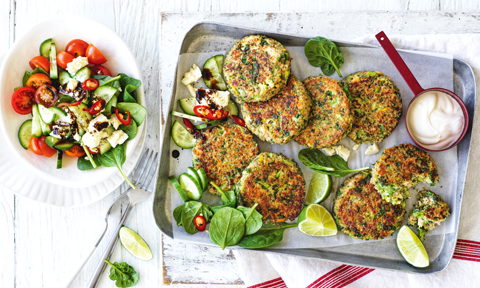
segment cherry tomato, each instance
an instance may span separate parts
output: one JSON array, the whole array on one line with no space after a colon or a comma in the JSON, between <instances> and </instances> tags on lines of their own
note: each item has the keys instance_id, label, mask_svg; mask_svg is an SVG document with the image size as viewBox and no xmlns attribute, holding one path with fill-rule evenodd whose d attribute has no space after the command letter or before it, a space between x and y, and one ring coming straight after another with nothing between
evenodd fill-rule
<instances>
[{"instance_id":1,"label":"cherry tomato","mask_svg":"<svg viewBox=\"0 0 480 288\"><path fill-rule=\"evenodd\" d=\"M96 65L92 67L91 75L106 75L112 77L113 77L112 74L109 69L101 65Z\"/></svg>"},{"instance_id":2,"label":"cherry tomato","mask_svg":"<svg viewBox=\"0 0 480 288\"><path fill-rule=\"evenodd\" d=\"M200 231L204 231L206 227L206 222L204 217L200 215L194 218L194 224L196 228Z\"/></svg>"},{"instance_id":3,"label":"cherry tomato","mask_svg":"<svg viewBox=\"0 0 480 288\"><path fill-rule=\"evenodd\" d=\"M29 77L29 78L26 83L27 88L28 87L31 87L35 89L37 89L41 86L47 84L51 85L52 83L51 79L46 75L42 73L36 73Z\"/></svg>"},{"instance_id":4,"label":"cherry tomato","mask_svg":"<svg viewBox=\"0 0 480 288\"><path fill-rule=\"evenodd\" d=\"M43 155L43 153L40 147L39 142L39 138L31 137L30 142L30 146L29 146L34 153L38 155Z\"/></svg>"},{"instance_id":5,"label":"cherry tomato","mask_svg":"<svg viewBox=\"0 0 480 288\"><path fill-rule=\"evenodd\" d=\"M39 138L37 138L38 140L39 147L42 153L47 157L51 157L56 154L56 150L50 147L45 141L45 138L48 136L42 136Z\"/></svg>"},{"instance_id":6,"label":"cherry tomato","mask_svg":"<svg viewBox=\"0 0 480 288\"><path fill-rule=\"evenodd\" d=\"M35 100L37 103L42 105L47 108L54 106L54 105L58 99L58 95L56 90L53 86L49 85L42 85L36 90L35 95Z\"/></svg>"},{"instance_id":7,"label":"cherry tomato","mask_svg":"<svg viewBox=\"0 0 480 288\"><path fill-rule=\"evenodd\" d=\"M245 127L245 121L241 118L237 116L233 115L232 116L232 117L236 123L240 125L241 126Z\"/></svg>"},{"instance_id":8,"label":"cherry tomato","mask_svg":"<svg viewBox=\"0 0 480 288\"><path fill-rule=\"evenodd\" d=\"M96 154L100 153L100 150L97 148L93 148L91 149L90 147L86 146L90 154Z\"/></svg>"},{"instance_id":9,"label":"cherry tomato","mask_svg":"<svg viewBox=\"0 0 480 288\"><path fill-rule=\"evenodd\" d=\"M42 56L39 56L35 57L31 60L30 60L29 64L32 69L34 69L37 67L39 67L43 69L48 73L50 70L50 63L48 59L46 57Z\"/></svg>"},{"instance_id":10,"label":"cherry tomato","mask_svg":"<svg viewBox=\"0 0 480 288\"><path fill-rule=\"evenodd\" d=\"M96 48L93 44L90 44L87 48L86 52L86 56L88 59L89 63L94 64L102 64L106 62L107 62L107 60L104 56L100 51L100 50Z\"/></svg>"},{"instance_id":11,"label":"cherry tomato","mask_svg":"<svg viewBox=\"0 0 480 288\"><path fill-rule=\"evenodd\" d=\"M67 69L67 64L74 60L74 57L70 54L66 52L62 51L61 51L57 53L57 64L62 68L65 70Z\"/></svg>"},{"instance_id":12,"label":"cherry tomato","mask_svg":"<svg viewBox=\"0 0 480 288\"><path fill-rule=\"evenodd\" d=\"M35 104L35 89L30 87L24 87L17 89L14 93L12 97L12 105L15 111L20 114L24 115L28 114L32 112L32 105Z\"/></svg>"},{"instance_id":13,"label":"cherry tomato","mask_svg":"<svg viewBox=\"0 0 480 288\"><path fill-rule=\"evenodd\" d=\"M83 148L79 144L75 144L73 147L68 150L64 151L67 156L72 157L77 157L77 158L85 155L86 154Z\"/></svg>"},{"instance_id":14,"label":"cherry tomato","mask_svg":"<svg viewBox=\"0 0 480 288\"><path fill-rule=\"evenodd\" d=\"M86 53L86 50L89 45L88 43L82 40L78 39L74 39L67 44L65 51L71 55L76 58L76 57L80 56L85 57Z\"/></svg>"},{"instance_id":15,"label":"cherry tomato","mask_svg":"<svg viewBox=\"0 0 480 288\"><path fill-rule=\"evenodd\" d=\"M98 80L93 78L90 78L86 80L85 81L82 85L82 89L87 90L94 90L99 86L99 82Z\"/></svg>"}]
</instances>

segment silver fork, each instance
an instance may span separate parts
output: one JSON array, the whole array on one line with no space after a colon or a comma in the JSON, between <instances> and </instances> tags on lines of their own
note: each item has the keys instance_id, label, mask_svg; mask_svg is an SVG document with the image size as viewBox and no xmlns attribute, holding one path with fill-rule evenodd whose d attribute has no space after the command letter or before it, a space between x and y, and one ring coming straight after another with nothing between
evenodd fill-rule
<instances>
[{"instance_id":1,"label":"silver fork","mask_svg":"<svg viewBox=\"0 0 480 288\"><path fill-rule=\"evenodd\" d=\"M96 287L107 264L104 260L108 260L116 245L119 231L125 222L130 212L135 205L149 199L152 192L147 190L156 175L158 155L158 151L156 154L148 149L143 154L141 160L133 173L132 182L137 189L130 189L125 193L128 197L129 201L129 205L123 215L121 220L116 229L92 276L87 287Z\"/></svg>"}]
</instances>

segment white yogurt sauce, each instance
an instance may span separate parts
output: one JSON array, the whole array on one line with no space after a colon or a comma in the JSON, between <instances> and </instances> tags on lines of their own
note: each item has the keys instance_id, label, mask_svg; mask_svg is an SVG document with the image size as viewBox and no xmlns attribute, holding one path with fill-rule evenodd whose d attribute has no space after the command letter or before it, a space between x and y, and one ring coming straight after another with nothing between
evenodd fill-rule
<instances>
[{"instance_id":1,"label":"white yogurt sauce","mask_svg":"<svg viewBox=\"0 0 480 288\"><path fill-rule=\"evenodd\" d=\"M410 134L416 142L428 149L437 150L447 148L453 144L461 135L464 127L464 117L462 109L456 100L447 94L439 91L430 91L421 95L411 103L407 113L407 124Z\"/></svg>"}]
</instances>

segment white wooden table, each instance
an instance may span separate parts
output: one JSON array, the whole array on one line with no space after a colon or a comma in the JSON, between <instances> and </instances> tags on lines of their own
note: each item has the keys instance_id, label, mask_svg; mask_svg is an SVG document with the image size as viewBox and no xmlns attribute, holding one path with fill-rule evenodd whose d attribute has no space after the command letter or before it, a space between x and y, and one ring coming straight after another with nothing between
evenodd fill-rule
<instances>
[{"instance_id":1,"label":"white wooden table","mask_svg":"<svg viewBox=\"0 0 480 288\"><path fill-rule=\"evenodd\" d=\"M331 0L325 1L244 0L166 1L146 0L142 1L98 0L74 1L54 0L0 0L0 56L8 49L12 43L36 23L53 16L67 13L85 16L102 22L117 32L126 42L135 55L142 71L145 93L149 103L149 127L161 129L165 118L166 104L172 84L172 67L176 60L175 52L187 28L200 21L208 20L248 26L262 25L262 29L315 36L321 27L322 36L344 40L349 40L380 28L395 34L442 33L480 33L480 27L477 23L480 14L471 12L480 10L480 2L475 0L465 1L444 0L350 1ZM120 191L116 191L94 204L84 207L67 209L43 205L14 195L8 191L1 191L0 199L0 287L55 287L78 262L84 252L85 243L93 243L103 228L103 218L107 208ZM209 284L242 284L232 252L196 245L176 243L167 237L163 237L156 227L151 212L151 202L138 204L125 225L137 231L150 245L155 258L147 262L137 260L118 245L111 260L129 262L140 274L140 281L137 287L157 287L163 284L192 284L187 287L203 287ZM262 12L289 12L293 11L326 12L349 10L377 10L393 12L366 12L351 13L350 21L339 23L338 19L342 12L324 13L320 16L310 13L286 14L275 15L284 21L266 21L274 15ZM105 239L72 286L84 288L106 245ZM157 133L150 132L145 146L158 149ZM114 227L118 222L124 207L120 205L111 216L110 227ZM114 287L106 272L99 287ZM199 12L191 14L161 14L162 11ZM256 12L241 15L215 12ZM465 11L465 13L438 13L438 11ZM355 26L356 30L346 29L355 23L365 24ZM424 11L412 13L394 12L407 10ZM111 237L111 228L105 238Z\"/></svg>"}]
</instances>

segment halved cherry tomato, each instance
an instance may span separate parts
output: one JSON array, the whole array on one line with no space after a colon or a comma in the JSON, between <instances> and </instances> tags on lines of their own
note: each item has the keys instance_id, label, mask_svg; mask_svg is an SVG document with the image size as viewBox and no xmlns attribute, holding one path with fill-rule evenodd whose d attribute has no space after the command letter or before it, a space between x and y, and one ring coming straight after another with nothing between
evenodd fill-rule
<instances>
[{"instance_id":1,"label":"halved cherry tomato","mask_svg":"<svg viewBox=\"0 0 480 288\"><path fill-rule=\"evenodd\" d=\"M236 123L240 125L241 126L245 127L245 121L241 118L237 116L233 115L232 116L232 117Z\"/></svg>"},{"instance_id":2,"label":"halved cherry tomato","mask_svg":"<svg viewBox=\"0 0 480 288\"><path fill-rule=\"evenodd\" d=\"M86 56L88 59L89 63L96 64L102 64L106 62L107 62L107 60L104 56L100 51L100 50L96 48L93 44L90 44L87 48L86 52Z\"/></svg>"},{"instance_id":3,"label":"halved cherry tomato","mask_svg":"<svg viewBox=\"0 0 480 288\"><path fill-rule=\"evenodd\" d=\"M48 136L42 136L36 141L38 141L39 147L41 151L46 157L50 157L56 154L56 150L50 147L45 141L45 138Z\"/></svg>"},{"instance_id":4,"label":"halved cherry tomato","mask_svg":"<svg viewBox=\"0 0 480 288\"><path fill-rule=\"evenodd\" d=\"M30 142L30 146L29 146L34 153L38 155L43 155L43 153L39 145L39 138L31 137Z\"/></svg>"},{"instance_id":5,"label":"halved cherry tomato","mask_svg":"<svg viewBox=\"0 0 480 288\"><path fill-rule=\"evenodd\" d=\"M51 85L52 83L51 79L46 75L42 73L36 73L29 77L29 78L26 83L27 88L28 87L31 87L35 89L37 89L41 86L47 84Z\"/></svg>"},{"instance_id":6,"label":"halved cherry tomato","mask_svg":"<svg viewBox=\"0 0 480 288\"><path fill-rule=\"evenodd\" d=\"M86 80L85 81L82 85L82 89L87 90L94 90L99 86L99 82L98 80L93 78L90 78Z\"/></svg>"},{"instance_id":7,"label":"halved cherry tomato","mask_svg":"<svg viewBox=\"0 0 480 288\"><path fill-rule=\"evenodd\" d=\"M72 157L77 157L77 158L85 155L86 154L83 148L83 147L78 144L75 144L73 147L68 150L64 151L67 156Z\"/></svg>"},{"instance_id":8,"label":"halved cherry tomato","mask_svg":"<svg viewBox=\"0 0 480 288\"><path fill-rule=\"evenodd\" d=\"M206 222L204 217L200 215L199 215L194 218L194 224L196 228L200 231L204 231L206 227Z\"/></svg>"},{"instance_id":9,"label":"halved cherry tomato","mask_svg":"<svg viewBox=\"0 0 480 288\"><path fill-rule=\"evenodd\" d=\"M55 106L59 108L70 106L72 103L66 102L62 102L58 104ZM83 99L80 100L83 101L84 97Z\"/></svg>"},{"instance_id":10,"label":"halved cherry tomato","mask_svg":"<svg viewBox=\"0 0 480 288\"><path fill-rule=\"evenodd\" d=\"M109 69L101 65L96 65L91 68L92 69L91 74L94 75L106 75L112 77L112 74Z\"/></svg>"},{"instance_id":11,"label":"halved cherry tomato","mask_svg":"<svg viewBox=\"0 0 480 288\"><path fill-rule=\"evenodd\" d=\"M89 45L88 43L82 40L78 39L74 39L67 44L65 51L76 58L76 57L80 56L85 57L86 53L86 50Z\"/></svg>"},{"instance_id":12,"label":"halved cherry tomato","mask_svg":"<svg viewBox=\"0 0 480 288\"><path fill-rule=\"evenodd\" d=\"M32 105L35 104L35 89L30 87L24 87L17 89L14 93L12 97L12 105L14 110L18 113L24 115L28 114L32 112Z\"/></svg>"},{"instance_id":13,"label":"halved cherry tomato","mask_svg":"<svg viewBox=\"0 0 480 288\"><path fill-rule=\"evenodd\" d=\"M43 69L48 73L50 70L50 63L48 59L46 57L42 56L37 56L30 60L29 64L32 69L34 69L37 67L39 67Z\"/></svg>"},{"instance_id":14,"label":"halved cherry tomato","mask_svg":"<svg viewBox=\"0 0 480 288\"><path fill-rule=\"evenodd\" d=\"M186 128L188 128L192 130L196 129L194 127L194 126L188 119L184 118L183 119L184 124L188 127Z\"/></svg>"},{"instance_id":15,"label":"halved cherry tomato","mask_svg":"<svg viewBox=\"0 0 480 288\"><path fill-rule=\"evenodd\" d=\"M74 59L74 57L70 54L64 51L61 51L57 53L57 64L62 68L65 70L67 69L67 64L73 61Z\"/></svg>"},{"instance_id":16,"label":"halved cherry tomato","mask_svg":"<svg viewBox=\"0 0 480 288\"><path fill-rule=\"evenodd\" d=\"M127 114L127 119L124 119L123 113L122 115L116 107L115 109L115 113L117 118L123 125L127 126L131 124L131 116L130 112L126 111L125 114Z\"/></svg>"},{"instance_id":17,"label":"halved cherry tomato","mask_svg":"<svg viewBox=\"0 0 480 288\"><path fill-rule=\"evenodd\" d=\"M92 148L92 149L90 147L86 146L85 146L88 150L90 154L96 154L100 153L100 151L97 147L97 150L96 148ZM95 150L91 150L93 149L94 149Z\"/></svg>"},{"instance_id":18,"label":"halved cherry tomato","mask_svg":"<svg viewBox=\"0 0 480 288\"><path fill-rule=\"evenodd\" d=\"M53 86L49 85L41 85L36 91L35 96L35 100L37 103L42 105L47 108L54 106L54 105L58 99L58 95L56 90Z\"/></svg>"}]
</instances>

